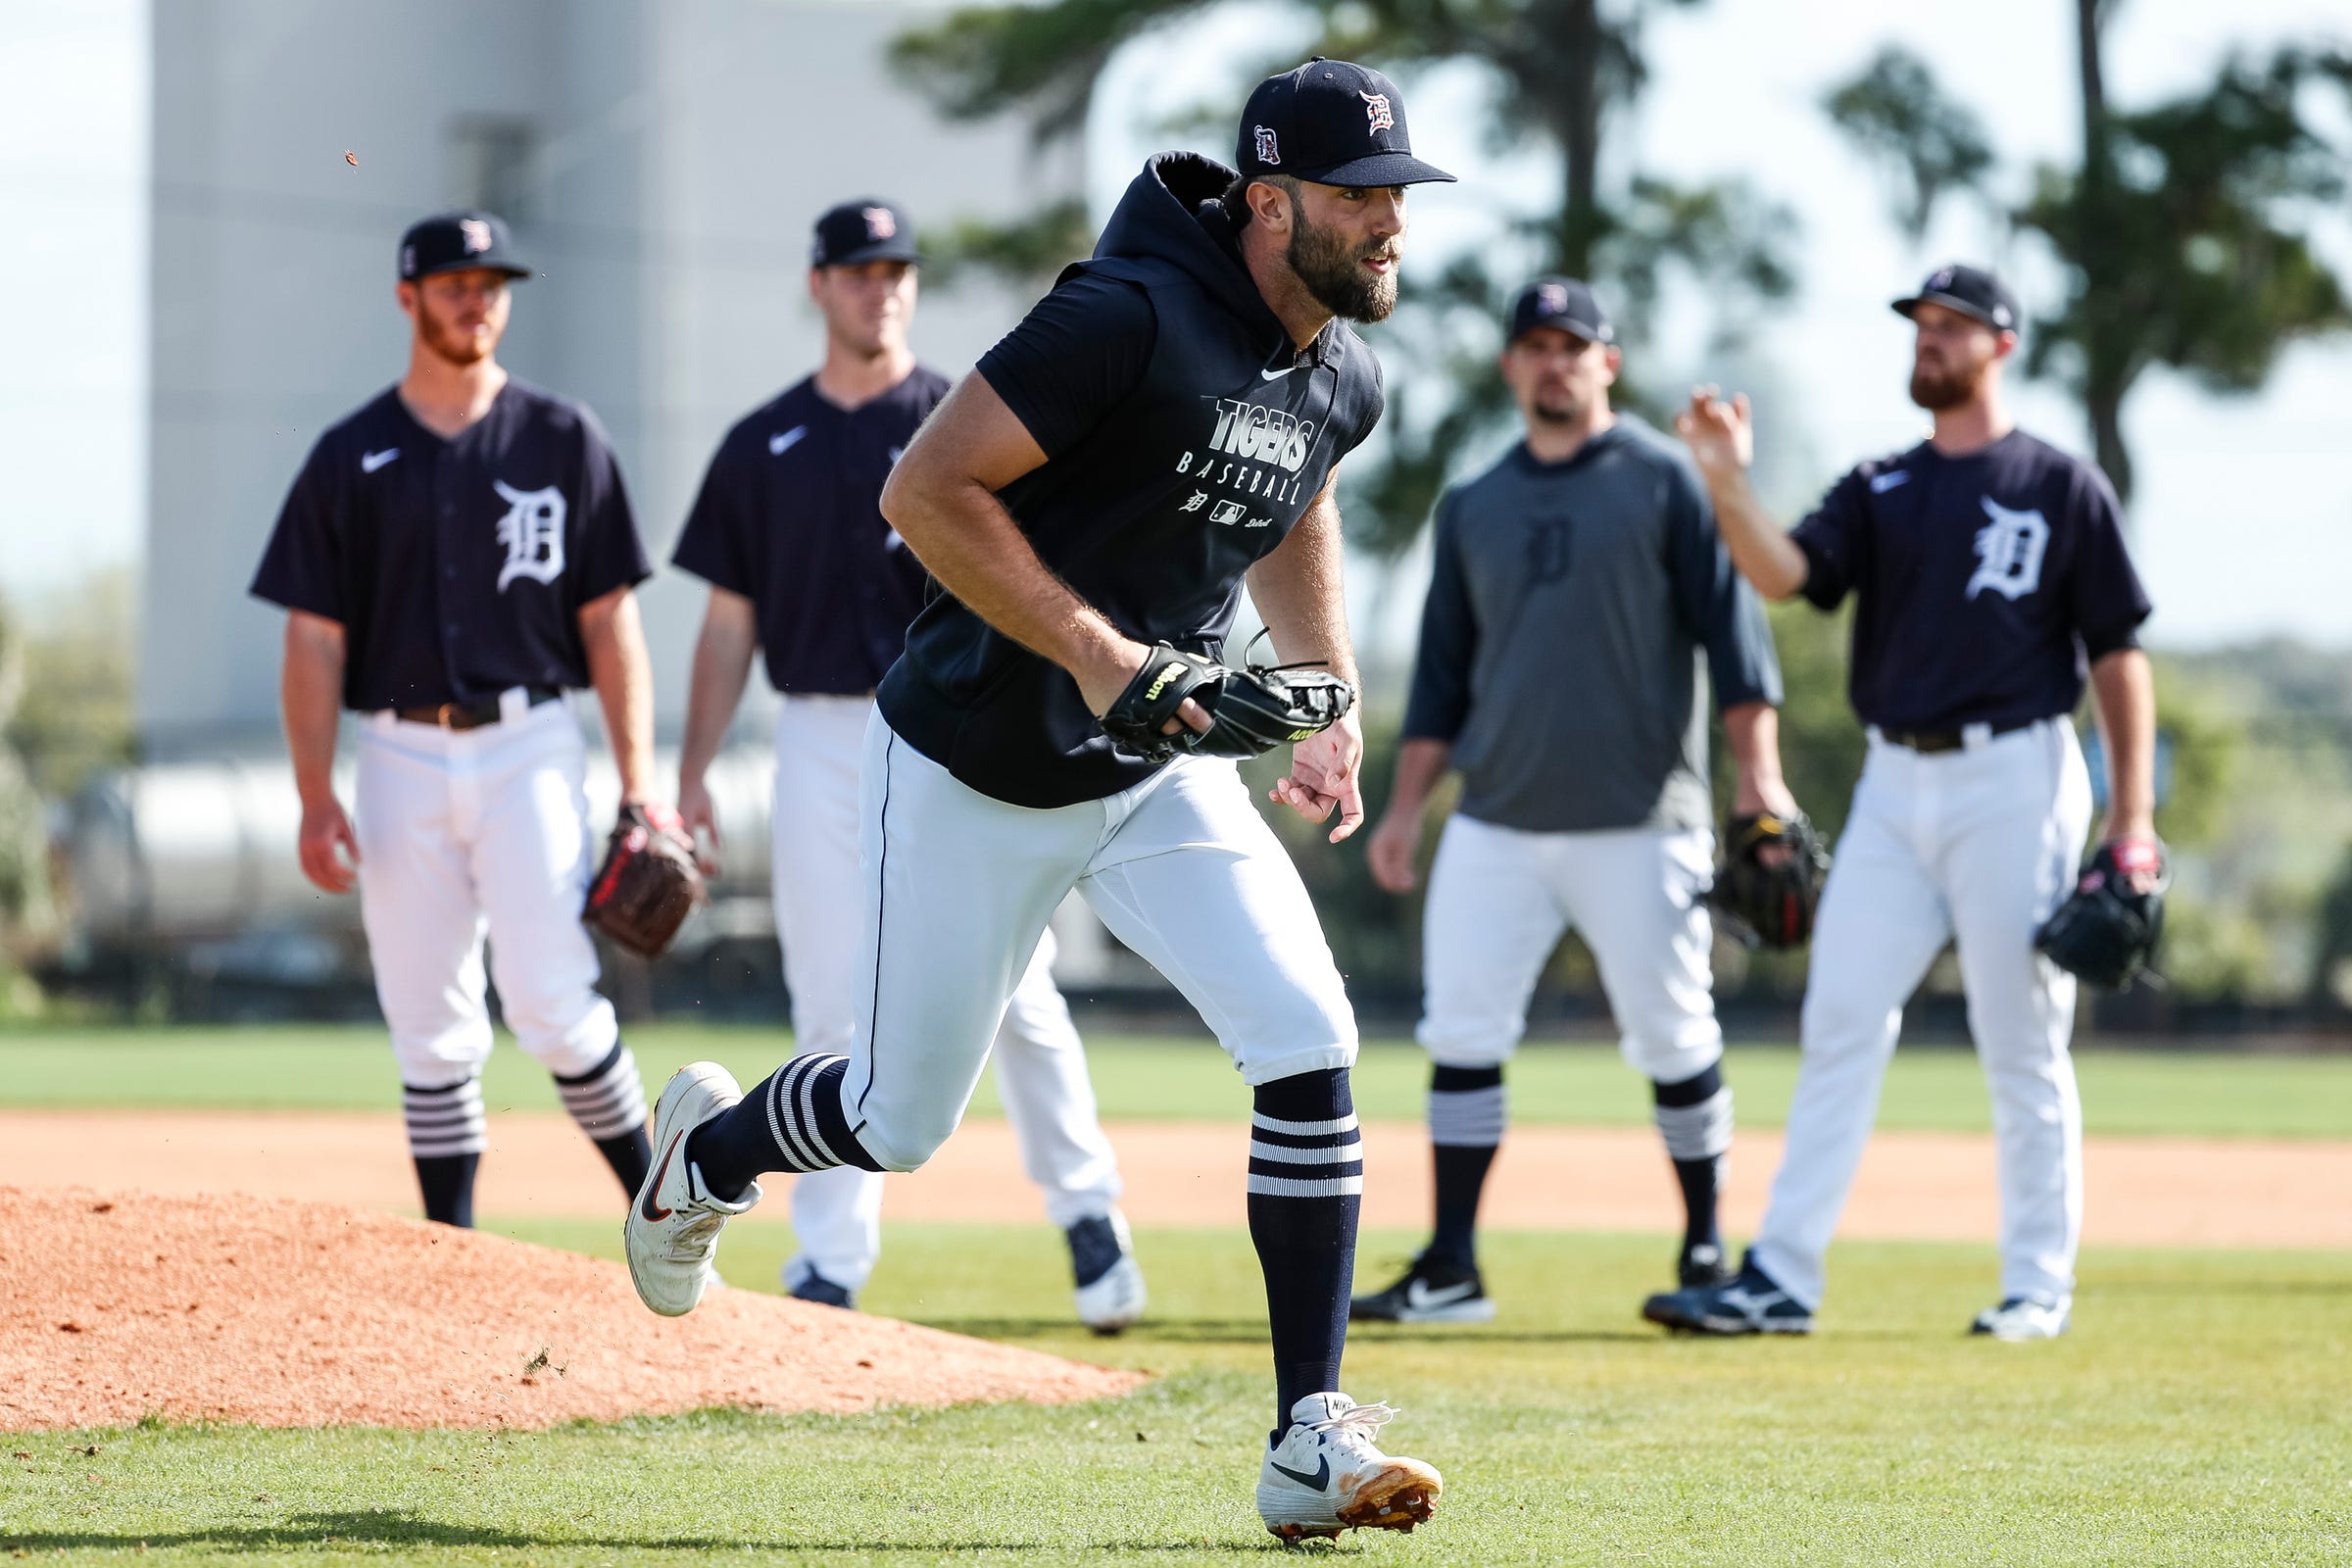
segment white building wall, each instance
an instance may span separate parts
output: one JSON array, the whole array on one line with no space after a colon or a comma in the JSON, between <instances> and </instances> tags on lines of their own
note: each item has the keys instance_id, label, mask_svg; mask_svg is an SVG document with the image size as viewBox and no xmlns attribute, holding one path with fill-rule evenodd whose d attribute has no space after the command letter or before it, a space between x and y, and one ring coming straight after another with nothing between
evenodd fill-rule
<instances>
[{"instance_id":1,"label":"white building wall","mask_svg":"<svg viewBox=\"0 0 2352 1568\"><path fill-rule=\"evenodd\" d=\"M924 8L889 0L173 0L155 9L152 465L140 715L149 754L160 758L273 748L279 614L244 592L284 492L319 431L396 379L406 360L406 322L392 299L394 243L415 217L473 198L462 128L526 126L532 149L509 216L538 275L521 287L503 359L516 374L588 402L613 435L651 551L664 559L710 449L731 420L812 368L820 344L804 286L808 223L831 201L870 192L906 202L921 225L965 216L1006 217L1076 189L1077 158L1038 169L1017 127L945 125L890 75L882 46ZM917 353L952 373L963 370L1027 302L979 287L927 299L915 323ZM645 592L664 733L675 733L701 591L666 571Z\"/></svg>"}]
</instances>

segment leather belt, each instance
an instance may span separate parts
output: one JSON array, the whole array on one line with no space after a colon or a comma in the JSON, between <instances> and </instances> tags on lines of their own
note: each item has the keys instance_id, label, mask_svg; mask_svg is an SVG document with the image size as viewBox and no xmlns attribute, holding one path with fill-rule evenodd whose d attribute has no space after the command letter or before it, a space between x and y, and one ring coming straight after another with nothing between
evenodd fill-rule
<instances>
[{"instance_id":1,"label":"leather belt","mask_svg":"<svg viewBox=\"0 0 2352 1568\"><path fill-rule=\"evenodd\" d=\"M399 707L392 710L394 716L403 721L430 725L455 731L466 731L492 725L502 721L502 706L498 697L470 703L451 703L421 707ZM563 694L559 687L532 685L523 687L529 707L536 707L558 700Z\"/></svg>"},{"instance_id":2,"label":"leather belt","mask_svg":"<svg viewBox=\"0 0 2352 1568\"><path fill-rule=\"evenodd\" d=\"M1886 742L1912 750L1923 755L1936 755L1966 750L1969 739L1969 729L1979 729L1987 740L2030 728L2037 720L2021 720L2005 723L1945 730L1902 731L1880 728L1880 737Z\"/></svg>"}]
</instances>

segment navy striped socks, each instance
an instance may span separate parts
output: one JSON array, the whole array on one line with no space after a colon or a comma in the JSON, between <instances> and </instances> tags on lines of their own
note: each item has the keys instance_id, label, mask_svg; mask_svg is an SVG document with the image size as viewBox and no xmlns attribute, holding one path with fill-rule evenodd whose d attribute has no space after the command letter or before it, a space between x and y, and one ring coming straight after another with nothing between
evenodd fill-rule
<instances>
[{"instance_id":1,"label":"navy striped socks","mask_svg":"<svg viewBox=\"0 0 2352 1568\"><path fill-rule=\"evenodd\" d=\"M1718 1209L1724 1159L1731 1147L1733 1135L1733 1098L1717 1063L1694 1077L1678 1083L1654 1085L1654 1115L1686 1200L1687 1222L1683 1250L1688 1258L1695 1248L1721 1248Z\"/></svg>"},{"instance_id":2,"label":"navy striped socks","mask_svg":"<svg viewBox=\"0 0 2352 1568\"><path fill-rule=\"evenodd\" d=\"M599 1150L626 1192L633 1196L643 1182L651 1163L650 1140L646 1129L647 1109L638 1066L626 1044L617 1041L605 1058L585 1073L571 1078L556 1074L555 1081L566 1110Z\"/></svg>"},{"instance_id":3,"label":"navy striped socks","mask_svg":"<svg viewBox=\"0 0 2352 1568\"><path fill-rule=\"evenodd\" d=\"M847 1056L810 1054L792 1058L731 1108L693 1131L686 1150L710 1194L724 1201L735 1202L759 1175L773 1171L807 1173L847 1165L877 1172L881 1167L855 1138L841 1105L841 1090L848 1066Z\"/></svg>"},{"instance_id":4,"label":"navy striped socks","mask_svg":"<svg viewBox=\"0 0 2352 1568\"><path fill-rule=\"evenodd\" d=\"M1468 1067L1435 1065L1427 1104L1434 1159L1436 1202L1435 1226L1428 1255L1475 1269L1475 1223L1483 1189L1507 1125L1507 1102L1501 1065Z\"/></svg>"},{"instance_id":5,"label":"navy striped socks","mask_svg":"<svg viewBox=\"0 0 2352 1568\"><path fill-rule=\"evenodd\" d=\"M468 1078L457 1084L426 1089L403 1085L404 1119L427 1220L467 1229L473 1224L472 1201L475 1172L486 1144L486 1122L479 1079Z\"/></svg>"},{"instance_id":6,"label":"navy striped socks","mask_svg":"<svg viewBox=\"0 0 2352 1568\"><path fill-rule=\"evenodd\" d=\"M1341 1068L1296 1075L1256 1087L1248 1178L1248 1221L1265 1279L1277 1386L1276 1442L1298 1398L1338 1389L1353 1271L1363 1171L1361 1144L1347 1069Z\"/></svg>"}]
</instances>

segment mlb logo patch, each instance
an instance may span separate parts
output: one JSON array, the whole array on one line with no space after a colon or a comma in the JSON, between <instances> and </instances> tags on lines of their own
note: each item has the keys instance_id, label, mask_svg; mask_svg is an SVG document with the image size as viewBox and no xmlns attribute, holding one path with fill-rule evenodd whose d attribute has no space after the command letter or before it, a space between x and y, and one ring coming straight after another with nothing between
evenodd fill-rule
<instances>
[{"instance_id":1,"label":"mlb logo patch","mask_svg":"<svg viewBox=\"0 0 2352 1568\"><path fill-rule=\"evenodd\" d=\"M461 219L458 225L466 254L472 255L487 251L492 247L493 240L488 221L478 219Z\"/></svg>"},{"instance_id":2,"label":"mlb logo patch","mask_svg":"<svg viewBox=\"0 0 2352 1568\"><path fill-rule=\"evenodd\" d=\"M869 241L876 241L894 237L897 231L895 217L888 208L876 206L863 209L862 216Z\"/></svg>"},{"instance_id":3,"label":"mlb logo patch","mask_svg":"<svg viewBox=\"0 0 2352 1568\"><path fill-rule=\"evenodd\" d=\"M1385 94L1359 92L1359 96L1366 102L1369 129L1372 133L1394 128L1395 122L1390 98Z\"/></svg>"},{"instance_id":4,"label":"mlb logo patch","mask_svg":"<svg viewBox=\"0 0 2352 1568\"><path fill-rule=\"evenodd\" d=\"M1271 167L1278 167L1281 163L1275 131L1268 127L1261 125L1254 127L1255 156L1261 164Z\"/></svg>"}]
</instances>

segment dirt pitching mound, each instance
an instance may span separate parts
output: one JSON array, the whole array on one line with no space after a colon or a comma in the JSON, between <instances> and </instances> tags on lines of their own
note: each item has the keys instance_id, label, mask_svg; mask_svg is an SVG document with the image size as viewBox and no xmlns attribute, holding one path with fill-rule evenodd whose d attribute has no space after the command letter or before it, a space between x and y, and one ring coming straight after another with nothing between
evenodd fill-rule
<instances>
[{"instance_id":1,"label":"dirt pitching mound","mask_svg":"<svg viewBox=\"0 0 2352 1568\"><path fill-rule=\"evenodd\" d=\"M276 1426L532 1427L726 1405L780 1411L855 1412L881 1405L1017 1400L1061 1402L1121 1394L1142 1378L889 1320L742 1291L714 1291L689 1318L662 1319L639 1304L624 1266L484 1235L333 1205L227 1196L174 1198L0 1187L0 1430L119 1425L152 1414Z\"/></svg>"}]
</instances>

